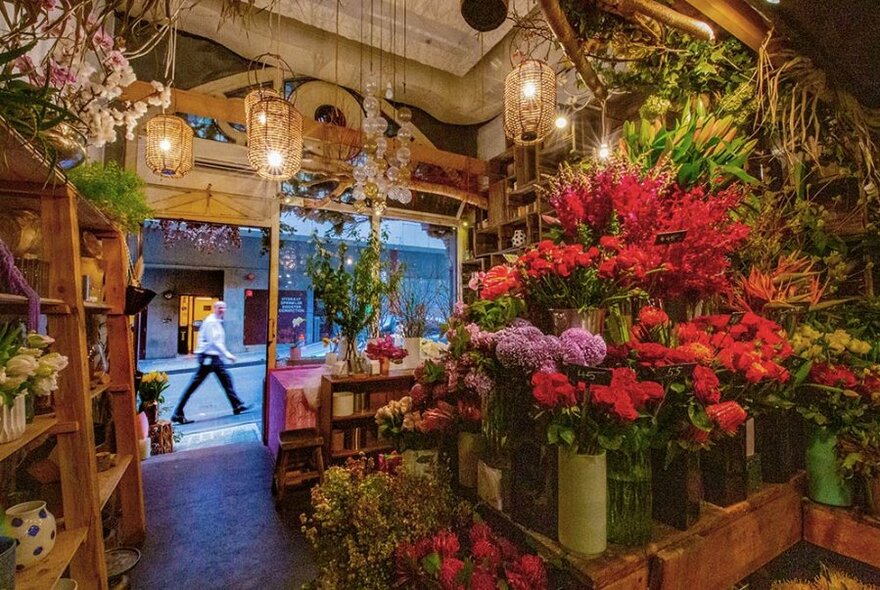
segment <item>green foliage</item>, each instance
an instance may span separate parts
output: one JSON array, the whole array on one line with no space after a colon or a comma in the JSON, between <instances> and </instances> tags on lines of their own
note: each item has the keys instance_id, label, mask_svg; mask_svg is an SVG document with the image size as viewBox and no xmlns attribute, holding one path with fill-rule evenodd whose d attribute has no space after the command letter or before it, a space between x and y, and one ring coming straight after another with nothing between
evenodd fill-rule
<instances>
[{"instance_id":1,"label":"green foliage","mask_svg":"<svg viewBox=\"0 0 880 590\"><path fill-rule=\"evenodd\" d=\"M456 497L448 482L448 476L421 476L401 471L396 477L372 470L372 460L349 461L345 467L332 467L326 471L323 483L312 490L312 514L302 516L303 532L315 550L315 560L319 572L318 587L339 590L386 590L392 587L394 568L394 551L399 544L432 535L441 529L466 524L471 518L471 508Z\"/></svg>"},{"instance_id":2,"label":"green foliage","mask_svg":"<svg viewBox=\"0 0 880 590\"><path fill-rule=\"evenodd\" d=\"M312 282L316 297L322 301L328 318L351 343L374 321L381 307L382 299L391 297L397 292L402 276L402 268L391 266L381 260L380 242L378 236L372 235L351 271L347 270L346 260L348 249L345 243L340 244L336 252L331 251L328 243L316 235L313 240L315 247L314 253L307 263L307 273Z\"/></svg>"},{"instance_id":3,"label":"green foliage","mask_svg":"<svg viewBox=\"0 0 880 590\"><path fill-rule=\"evenodd\" d=\"M520 298L508 296L503 296L493 300L487 300L479 299L470 305L469 311L472 319L485 331L494 332L508 325L515 319L523 314L525 310L525 302Z\"/></svg>"},{"instance_id":4,"label":"green foliage","mask_svg":"<svg viewBox=\"0 0 880 590\"><path fill-rule=\"evenodd\" d=\"M674 125L668 128L658 121L653 122L643 119L639 122L626 122L623 127L622 142L627 157L635 163L642 165L645 170L650 170L668 161L675 167L679 184L685 189L699 184L724 185L737 181L752 183L758 182L745 171L747 161L757 141L747 139L739 134L730 116L720 117L716 114L707 112L701 101L697 100L695 106L687 105Z\"/></svg>"},{"instance_id":5,"label":"green foliage","mask_svg":"<svg viewBox=\"0 0 880 590\"><path fill-rule=\"evenodd\" d=\"M84 197L93 203L113 220L121 229L131 232L136 232L142 223L152 215L152 209L147 205L144 189L145 183L135 172L124 169L114 162L107 163L91 162L68 172L68 177Z\"/></svg>"}]
</instances>

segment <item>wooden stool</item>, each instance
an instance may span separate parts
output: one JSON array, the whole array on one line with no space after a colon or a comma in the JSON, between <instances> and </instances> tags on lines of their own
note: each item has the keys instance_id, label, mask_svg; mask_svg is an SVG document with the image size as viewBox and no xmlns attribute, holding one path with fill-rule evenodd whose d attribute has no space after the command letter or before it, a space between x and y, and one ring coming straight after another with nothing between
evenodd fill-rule
<instances>
[{"instance_id":1,"label":"wooden stool","mask_svg":"<svg viewBox=\"0 0 880 590\"><path fill-rule=\"evenodd\" d=\"M279 447L273 484L276 495L276 503L280 504L287 486L298 485L311 480L322 480L324 471L323 448L323 438L318 433L316 429L303 429L294 431L282 432L279 436Z\"/></svg>"}]
</instances>

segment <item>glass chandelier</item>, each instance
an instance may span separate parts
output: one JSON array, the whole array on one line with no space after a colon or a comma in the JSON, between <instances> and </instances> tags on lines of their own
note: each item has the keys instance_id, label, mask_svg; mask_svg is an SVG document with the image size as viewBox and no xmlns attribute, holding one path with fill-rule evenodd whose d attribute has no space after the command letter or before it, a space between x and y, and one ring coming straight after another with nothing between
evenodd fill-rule
<instances>
[{"instance_id":1,"label":"glass chandelier","mask_svg":"<svg viewBox=\"0 0 880 590\"><path fill-rule=\"evenodd\" d=\"M146 147L145 158L147 166L157 175L168 178L181 178L191 171L194 165L193 144L193 131L185 121L179 117L162 113L152 118L146 125Z\"/></svg>"},{"instance_id":2,"label":"glass chandelier","mask_svg":"<svg viewBox=\"0 0 880 590\"><path fill-rule=\"evenodd\" d=\"M288 180L300 170L302 163L303 140L302 117L290 102L282 97L274 89L261 87L250 92L245 99L245 110L247 126L248 161L260 176L269 180Z\"/></svg>"},{"instance_id":3,"label":"glass chandelier","mask_svg":"<svg viewBox=\"0 0 880 590\"><path fill-rule=\"evenodd\" d=\"M557 89L555 73L549 65L542 61L530 58L524 60L505 77L503 121L506 136L511 139L518 145L530 145L540 142L550 132L556 116Z\"/></svg>"},{"instance_id":4,"label":"glass chandelier","mask_svg":"<svg viewBox=\"0 0 880 590\"><path fill-rule=\"evenodd\" d=\"M364 135L363 156L353 169L354 187L352 192L356 206L364 208L369 204L377 215L383 213L388 199L395 200L405 205L412 201L412 192L406 185L412 174L409 166L412 154L409 145L414 137L414 126L411 121L412 113L406 106L398 110L397 118L400 123L397 135L393 139L386 137L388 122L380 113L380 102L376 95L379 85L375 80L369 80L365 86L363 106L366 115L362 126Z\"/></svg>"}]
</instances>

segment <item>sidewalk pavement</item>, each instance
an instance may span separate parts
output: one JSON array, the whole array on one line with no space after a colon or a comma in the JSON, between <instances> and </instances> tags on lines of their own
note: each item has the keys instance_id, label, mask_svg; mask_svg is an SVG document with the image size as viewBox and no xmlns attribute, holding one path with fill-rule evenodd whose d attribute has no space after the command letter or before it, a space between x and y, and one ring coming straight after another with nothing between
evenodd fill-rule
<instances>
[{"instance_id":1,"label":"sidewalk pavement","mask_svg":"<svg viewBox=\"0 0 880 590\"><path fill-rule=\"evenodd\" d=\"M152 371L162 371L171 375L192 372L198 367L197 358L195 354L191 355L180 355L171 358L149 359L143 359L138 362L138 369L144 373ZM266 354L264 350L249 352L244 352L237 354L235 363L227 363L225 368L230 369L238 367L258 365L266 363Z\"/></svg>"}]
</instances>

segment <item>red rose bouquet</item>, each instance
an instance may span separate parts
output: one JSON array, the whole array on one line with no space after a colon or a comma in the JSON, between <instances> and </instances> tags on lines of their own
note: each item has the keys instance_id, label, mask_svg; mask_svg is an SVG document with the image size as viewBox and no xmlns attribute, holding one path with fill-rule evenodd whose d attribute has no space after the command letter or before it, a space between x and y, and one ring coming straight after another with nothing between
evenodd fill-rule
<instances>
[{"instance_id":1,"label":"red rose bouquet","mask_svg":"<svg viewBox=\"0 0 880 590\"><path fill-rule=\"evenodd\" d=\"M415 590L435 589L440 590L496 590L503 587L512 590L546 590L548 586L547 572L542 559L534 554L521 554L517 548L506 539L498 535L484 522L476 522L465 537L448 530L442 530L433 536L400 545L396 551L396 587Z\"/></svg>"}]
</instances>

